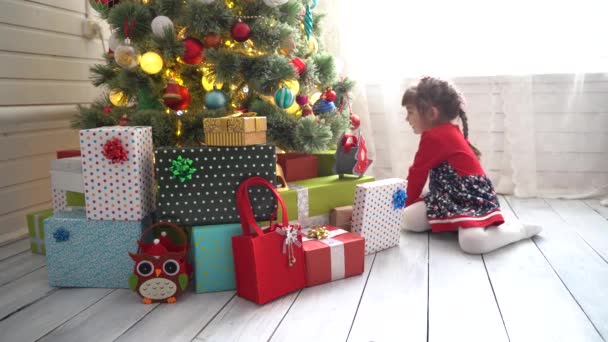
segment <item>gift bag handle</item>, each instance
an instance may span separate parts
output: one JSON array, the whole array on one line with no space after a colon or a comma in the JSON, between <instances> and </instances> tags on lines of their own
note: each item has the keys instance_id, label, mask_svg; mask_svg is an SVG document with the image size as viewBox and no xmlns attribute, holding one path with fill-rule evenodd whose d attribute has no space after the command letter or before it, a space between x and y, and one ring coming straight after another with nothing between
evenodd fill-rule
<instances>
[{"instance_id":1,"label":"gift bag handle","mask_svg":"<svg viewBox=\"0 0 608 342\"><path fill-rule=\"evenodd\" d=\"M257 223L254 216L253 211L248 194L248 190L250 186L263 186L271 190L282 210L282 221L283 225L288 225L288 216L285 203L281 196L269 181L259 176L254 176L246 179L239 185L236 196L237 206L241 222L242 229L244 234L247 235L250 233L249 228L253 228L258 236L264 235L264 233Z\"/></svg>"},{"instance_id":2,"label":"gift bag handle","mask_svg":"<svg viewBox=\"0 0 608 342\"><path fill-rule=\"evenodd\" d=\"M142 242L143 238L149 233L156 228L165 226L169 227L178 232L183 242L187 249L187 238L185 234L182 229L178 226L172 223L168 222L159 222L150 226L143 231L141 237ZM138 253L142 252L141 251L141 246L139 246L138 249Z\"/></svg>"}]
</instances>

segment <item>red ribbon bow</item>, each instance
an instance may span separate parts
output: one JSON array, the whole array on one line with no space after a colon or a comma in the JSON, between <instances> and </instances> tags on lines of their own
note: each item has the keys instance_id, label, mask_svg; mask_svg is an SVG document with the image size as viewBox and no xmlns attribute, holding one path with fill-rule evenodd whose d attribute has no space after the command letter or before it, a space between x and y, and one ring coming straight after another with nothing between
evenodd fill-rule
<instances>
[{"instance_id":1,"label":"red ribbon bow","mask_svg":"<svg viewBox=\"0 0 608 342\"><path fill-rule=\"evenodd\" d=\"M121 140L117 138L112 138L104 144L102 153L104 157L111 160L111 164L121 163L128 160L128 154L127 150L123 146Z\"/></svg>"}]
</instances>

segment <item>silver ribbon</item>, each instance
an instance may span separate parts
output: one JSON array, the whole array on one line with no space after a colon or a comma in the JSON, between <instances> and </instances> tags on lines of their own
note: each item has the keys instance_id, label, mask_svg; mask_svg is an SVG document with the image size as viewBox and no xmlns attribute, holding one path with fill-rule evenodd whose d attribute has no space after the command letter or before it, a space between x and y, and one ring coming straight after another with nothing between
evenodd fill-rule
<instances>
[{"instance_id":1,"label":"silver ribbon","mask_svg":"<svg viewBox=\"0 0 608 342\"><path fill-rule=\"evenodd\" d=\"M279 227L276 231L281 235L285 236L283 244L283 253L287 254L288 258L289 266L293 266L296 262L295 254L293 249L295 244L299 248L303 247L301 243L298 239L299 231L298 227L291 225L284 227Z\"/></svg>"},{"instance_id":2,"label":"silver ribbon","mask_svg":"<svg viewBox=\"0 0 608 342\"><path fill-rule=\"evenodd\" d=\"M298 213L296 222L300 224L302 228L310 228L316 226L324 225L329 223L329 213L311 217L309 217L309 197L308 188L292 183L288 183L290 190L296 190L297 194L297 201Z\"/></svg>"}]
</instances>

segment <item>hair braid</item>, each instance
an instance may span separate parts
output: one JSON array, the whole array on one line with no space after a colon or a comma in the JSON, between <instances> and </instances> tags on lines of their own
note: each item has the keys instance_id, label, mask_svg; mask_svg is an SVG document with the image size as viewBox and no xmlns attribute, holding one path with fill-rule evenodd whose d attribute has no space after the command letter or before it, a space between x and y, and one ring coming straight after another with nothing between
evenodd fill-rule
<instances>
[{"instance_id":1,"label":"hair braid","mask_svg":"<svg viewBox=\"0 0 608 342\"><path fill-rule=\"evenodd\" d=\"M473 145L468 141L468 130L469 132L468 123L468 119L465 112L461 109L459 112L459 116L462 122L463 128L463 134L469 145L478 159L481 157L481 152Z\"/></svg>"}]
</instances>

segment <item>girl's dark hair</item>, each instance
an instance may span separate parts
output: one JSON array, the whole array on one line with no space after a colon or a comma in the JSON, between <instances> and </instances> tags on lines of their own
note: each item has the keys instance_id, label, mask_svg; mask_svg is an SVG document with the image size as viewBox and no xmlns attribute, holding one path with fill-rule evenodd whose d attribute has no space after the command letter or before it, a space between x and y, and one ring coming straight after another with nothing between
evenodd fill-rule
<instances>
[{"instance_id":1,"label":"girl's dark hair","mask_svg":"<svg viewBox=\"0 0 608 342\"><path fill-rule=\"evenodd\" d=\"M424 115L433 107L437 108L440 116L440 122L446 122L454 119L459 116L463 125L463 136L468 140L468 119L464 110L464 99L452 84L444 80L427 76L420 79L418 83L409 87L405 92L402 98L402 106L410 105L414 105L420 114ZM478 158L482 155L469 141L469 145Z\"/></svg>"}]
</instances>

